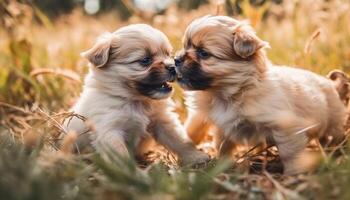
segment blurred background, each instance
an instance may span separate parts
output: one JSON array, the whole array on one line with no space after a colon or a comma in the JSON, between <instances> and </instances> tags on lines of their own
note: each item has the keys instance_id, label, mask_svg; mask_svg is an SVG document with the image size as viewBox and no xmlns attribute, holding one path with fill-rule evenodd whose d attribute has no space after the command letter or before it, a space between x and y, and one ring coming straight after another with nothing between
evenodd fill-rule
<instances>
[{"instance_id":1,"label":"blurred background","mask_svg":"<svg viewBox=\"0 0 350 200\"><path fill-rule=\"evenodd\" d=\"M115 31L119 27L132 23L148 23L162 30L170 39L174 47L174 52L180 48L182 35L187 25L197 17L210 14L230 15L236 18L249 20L258 33L260 37L269 42L272 48L268 50L269 58L275 63L302 67L324 75L332 69L337 68L349 71L350 67L350 2L345 0L196 0L51 0L0 0L0 101L19 106L30 106L38 104L50 110L58 111L70 107L81 90L82 80L87 71L86 61L80 58L79 53L89 48L94 42L97 36L106 31ZM175 98L182 93L177 91Z\"/></svg>"}]
</instances>

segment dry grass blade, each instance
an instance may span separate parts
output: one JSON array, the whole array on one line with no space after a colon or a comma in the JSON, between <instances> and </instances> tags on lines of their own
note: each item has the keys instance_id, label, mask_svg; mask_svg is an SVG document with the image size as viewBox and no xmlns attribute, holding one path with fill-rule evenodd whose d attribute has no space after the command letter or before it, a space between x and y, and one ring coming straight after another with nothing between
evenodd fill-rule
<instances>
[{"instance_id":1,"label":"dry grass blade","mask_svg":"<svg viewBox=\"0 0 350 200\"><path fill-rule=\"evenodd\" d=\"M55 119L41 109L39 108L37 108L39 112L40 113L42 114L48 119L52 122L53 122L53 125L59 129L61 131L66 134L68 134L65 128Z\"/></svg>"},{"instance_id":2,"label":"dry grass blade","mask_svg":"<svg viewBox=\"0 0 350 200\"><path fill-rule=\"evenodd\" d=\"M77 82L77 83L81 83L80 76L76 73L72 71L67 69L57 68L54 69L50 68L39 68L31 71L30 75L34 77L41 75L50 74L59 75L63 77Z\"/></svg>"},{"instance_id":3,"label":"dry grass blade","mask_svg":"<svg viewBox=\"0 0 350 200\"><path fill-rule=\"evenodd\" d=\"M9 104L4 102L0 102L0 107L5 107L13 109L17 111L19 111L23 113L29 113L29 111L27 111L24 109L20 107Z\"/></svg>"},{"instance_id":4,"label":"dry grass blade","mask_svg":"<svg viewBox=\"0 0 350 200\"><path fill-rule=\"evenodd\" d=\"M255 146L251 148L246 152L242 155L236 159L235 164L236 164L249 155L249 153L250 153L260 146L261 145L255 145Z\"/></svg>"},{"instance_id":5,"label":"dry grass blade","mask_svg":"<svg viewBox=\"0 0 350 200\"><path fill-rule=\"evenodd\" d=\"M318 139L316 140L315 141L321 153L323 158L324 158L325 162L328 163L329 159L329 158L326 153L323 147Z\"/></svg>"},{"instance_id":6,"label":"dry grass blade","mask_svg":"<svg viewBox=\"0 0 350 200\"><path fill-rule=\"evenodd\" d=\"M316 29L318 30L314 31L310 38L308 39L304 47L304 52L305 54L309 54L311 49L311 47L314 41L320 36L321 32L321 30L320 29Z\"/></svg>"},{"instance_id":7,"label":"dry grass blade","mask_svg":"<svg viewBox=\"0 0 350 200\"><path fill-rule=\"evenodd\" d=\"M268 178L279 192L284 195L285 199L297 199L299 200L304 199L297 193L293 191L286 188L282 185L276 180L266 171L264 171L264 175Z\"/></svg>"},{"instance_id":8,"label":"dry grass blade","mask_svg":"<svg viewBox=\"0 0 350 200\"><path fill-rule=\"evenodd\" d=\"M350 136L350 129L348 129L345 133L345 137L342 142L339 143L331 152L330 154L329 152L329 157L332 157L336 151L342 148L349 140L348 140Z\"/></svg>"},{"instance_id":9,"label":"dry grass blade","mask_svg":"<svg viewBox=\"0 0 350 200\"><path fill-rule=\"evenodd\" d=\"M311 125L305 128L300 130L295 133L296 135L299 134L304 134L309 130L318 126L319 126L318 122L317 124Z\"/></svg>"},{"instance_id":10,"label":"dry grass blade","mask_svg":"<svg viewBox=\"0 0 350 200\"><path fill-rule=\"evenodd\" d=\"M231 192L238 193L243 193L243 192L239 185L237 184L232 184L231 182L227 181L223 181L217 178L212 179L215 180L213 181L227 190Z\"/></svg>"}]
</instances>

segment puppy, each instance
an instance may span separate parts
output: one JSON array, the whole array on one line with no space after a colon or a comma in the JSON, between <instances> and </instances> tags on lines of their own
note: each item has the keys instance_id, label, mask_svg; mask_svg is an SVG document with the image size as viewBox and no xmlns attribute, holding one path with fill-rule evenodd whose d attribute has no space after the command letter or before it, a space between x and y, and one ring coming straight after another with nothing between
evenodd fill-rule
<instances>
[{"instance_id":1,"label":"puppy","mask_svg":"<svg viewBox=\"0 0 350 200\"><path fill-rule=\"evenodd\" d=\"M137 151L144 138L151 137L164 146L178 155L181 164L187 165L205 162L209 159L208 155L195 149L193 145L184 138L186 134L179 122L177 115L171 111L171 95L173 90L170 84L175 78L175 71L173 61L170 57L172 48L166 36L158 30L144 24L136 24L121 28L113 33L106 33L100 36L92 48L81 54L90 62L90 70L85 79L85 83L82 94L72 110L76 113L86 118L92 125L94 134L92 144L98 151L103 152L109 146L115 149L119 154L129 156L127 145ZM89 131L88 126L81 119L74 118L65 124L68 131L74 131L80 134Z\"/></svg>"},{"instance_id":2,"label":"puppy","mask_svg":"<svg viewBox=\"0 0 350 200\"><path fill-rule=\"evenodd\" d=\"M281 66L275 66L270 63L264 52L264 48L268 47L268 43L263 41L256 35L251 26L243 22L224 16L206 16L195 20L188 26L183 39L184 47L175 59L176 70L178 74L178 82L187 92L187 99L190 109L186 127L189 135L197 143L210 128L213 124L218 128L215 133L217 146L220 155L227 154L238 144L254 145L267 139L273 140L277 146L286 174L293 174L308 171L303 167L299 166L307 144L310 139L332 136L334 140L340 140L344 132L343 127L345 120L345 109L331 80L305 70Z\"/></svg>"}]
</instances>

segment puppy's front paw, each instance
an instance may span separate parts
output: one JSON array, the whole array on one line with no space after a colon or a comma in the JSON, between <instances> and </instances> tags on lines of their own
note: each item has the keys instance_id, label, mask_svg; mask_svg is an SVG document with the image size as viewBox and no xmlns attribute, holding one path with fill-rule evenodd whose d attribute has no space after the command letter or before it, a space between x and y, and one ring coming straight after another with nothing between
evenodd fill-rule
<instances>
[{"instance_id":1,"label":"puppy's front paw","mask_svg":"<svg viewBox=\"0 0 350 200\"><path fill-rule=\"evenodd\" d=\"M210 156L200 151L194 151L196 152L192 152L185 155L181 157L180 164L183 166L199 166L204 165L210 161Z\"/></svg>"}]
</instances>

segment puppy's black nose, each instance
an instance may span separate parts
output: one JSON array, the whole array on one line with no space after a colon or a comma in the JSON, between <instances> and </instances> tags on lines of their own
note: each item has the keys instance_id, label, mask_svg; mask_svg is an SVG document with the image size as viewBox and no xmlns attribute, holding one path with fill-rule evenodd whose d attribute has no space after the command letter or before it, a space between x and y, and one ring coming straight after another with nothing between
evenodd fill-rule
<instances>
[{"instance_id":1,"label":"puppy's black nose","mask_svg":"<svg viewBox=\"0 0 350 200\"><path fill-rule=\"evenodd\" d=\"M176 74L175 66L173 65L169 65L167 66L166 67L166 68L169 72L171 75L175 76Z\"/></svg>"},{"instance_id":2,"label":"puppy's black nose","mask_svg":"<svg viewBox=\"0 0 350 200\"><path fill-rule=\"evenodd\" d=\"M177 57L173 60L175 61L175 65L176 67L180 67L182 65L183 61L184 60L180 57Z\"/></svg>"},{"instance_id":3,"label":"puppy's black nose","mask_svg":"<svg viewBox=\"0 0 350 200\"><path fill-rule=\"evenodd\" d=\"M171 69L169 70L171 75L175 76L176 75L176 71L174 66L173 68L169 68Z\"/></svg>"}]
</instances>

